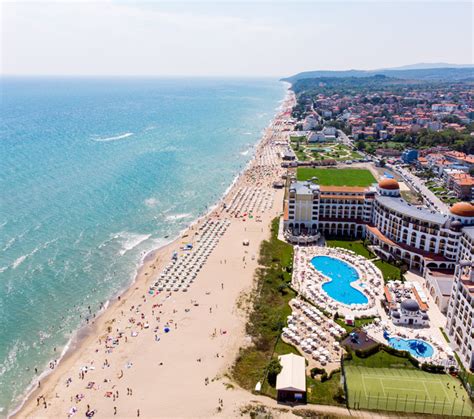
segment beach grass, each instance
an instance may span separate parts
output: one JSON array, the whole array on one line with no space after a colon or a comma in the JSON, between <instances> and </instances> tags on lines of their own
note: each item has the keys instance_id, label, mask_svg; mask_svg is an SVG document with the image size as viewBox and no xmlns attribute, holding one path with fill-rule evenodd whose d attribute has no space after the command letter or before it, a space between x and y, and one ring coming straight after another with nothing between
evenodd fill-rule
<instances>
[{"instance_id":1,"label":"beach grass","mask_svg":"<svg viewBox=\"0 0 474 419\"><path fill-rule=\"evenodd\" d=\"M259 262L261 266L257 271L257 291L247 326L247 332L252 338L252 345L241 349L232 370L232 377L241 387L253 392L258 381L262 383L261 393L276 399L277 393L275 387L269 384L266 378L267 367L271 359L284 354L292 353L301 355L297 348L284 342L281 338L281 330L287 323L287 316L291 314L291 308L288 302L297 295L292 289L288 287L291 281L291 272L293 260L293 247L277 239L279 220L275 219L272 223L272 233L270 239L261 244ZM344 393L340 385L340 374L336 374L325 382L307 376L308 390L308 402L313 403L333 405L343 405L342 400L337 397Z\"/></svg>"},{"instance_id":2,"label":"beach grass","mask_svg":"<svg viewBox=\"0 0 474 419\"><path fill-rule=\"evenodd\" d=\"M288 303L297 294L288 286L291 280L291 272L293 257L293 247L277 239L279 220L275 219L272 223L270 239L261 244L259 262L260 266L256 271L257 286L252 309L247 326L247 334L252 337L253 345L241 349L232 370L232 375L238 384L249 390L253 390L258 381L263 382L265 377L266 367L272 356L275 348L284 348L284 342L278 343L281 330L286 324L286 318L291 312L291 308Z\"/></svg>"},{"instance_id":3,"label":"beach grass","mask_svg":"<svg viewBox=\"0 0 474 419\"><path fill-rule=\"evenodd\" d=\"M365 169L333 168L315 168L301 167L297 169L297 180L304 181L316 177L317 179L317 183L324 186L350 186L365 187L377 182L370 171Z\"/></svg>"}]
</instances>

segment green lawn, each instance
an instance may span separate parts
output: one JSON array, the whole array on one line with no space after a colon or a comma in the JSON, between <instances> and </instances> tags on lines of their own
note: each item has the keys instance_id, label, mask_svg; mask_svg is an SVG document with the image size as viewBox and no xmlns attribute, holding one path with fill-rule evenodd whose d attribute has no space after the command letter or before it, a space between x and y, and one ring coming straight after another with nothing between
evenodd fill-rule
<instances>
[{"instance_id":1,"label":"green lawn","mask_svg":"<svg viewBox=\"0 0 474 419\"><path fill-rule=\"evenodd\" d=\"M359 159L363 158L362 157L362 155L360 153L356 152L351 152L350 157L350 158L354 160Z\"/></svg>"},{"instance_id":2,"label":"green lawn","mask_svg":"<svg viewBox=\"0 0 474 419\"><path fill-rule=\"evenodd\" d=\"M349 407L358 409L379 410L414 413L436 414L445 417L456 415L460 416L471 417L474 413L473 407L466 392L459 381L447 374L432 374L415 369L373 368L349 365L345 369L347 383Z\"/></svg>"},{"instance_id":3,"label":"green lawn","mask_svg":"<svg viewBox=\"0 0 474 419\"><path fill-rule=\"evenodd\" d=\"M293 151L294 151L296 155L298 160L301 161L306 161L308 158L305 153L305 152L300 149L298 150L294 148L293 147Z\"/></svg>"},{"instance_id":4,"label":"green lawn","mask_svg":"<svg viewBox=\"0 0 474 419\"><path fill-rule=\"evenodd\" d=\"M317 183L326 186L358 186L363 187L368 186L376 182L375 179L370 171L365 169L350 169L320 168L313 168L301 167L297 169L297 179L301 181L308 180L314 177L318 178Z\"/></svg>"},{"instance_id":5,"label":"green lawn","mask_svg":"<svg viewBox=\"0 0 474 419\"><path fill-rule=\"evenodd\" d=\"M342 393L342 390L340 382L341 378L341 373L334 373L332 377L328 380L324 382L319 381L321 380L311 378L310 376L307 376L306 382L307 388L307 402L312 404L333 405L343 405L342 400L338 400L335 396L339 393Z\"/></svg>"},{"instance_id":6,"label":"green lawn","mask_svg":"<svg viewBox=\"0 0 474 419\"><path fill-rule=\"evenodd\" d=\"M381 270L381 271L383 275L385 283L386 282L390 280L401 280L401 273L400 268L397 267L387 262L380 260L372 262Z\"/></svg>"},{"instance_id":7,"label":"green lawn","mask_svg":"<svg viewBox=\"0 0 474 419\"><path fill-rule=\"evenodd\" d=\"M370 259L375 257L364 245L362 240L335 240L329 239L331 240L326 240L326 244L330 247L339 247L351 250L360 255L364 257ZM387 262L380 260L378 260L373 262L381 271L384 277L384 281L400 279L401 272L399 268Z\"/></svg>"},{"instance_id":8,"label":"green lawn","mask_svg":"<svg viewBox=\"0 0 474 419\"><path fill-rule=\"evenodd\" d=\"M372 316L371 318L357 319L355 319L355 324L356 325L352 326L346 324L344 319L342 318L337 319L336 322L338 324L342 327L348 332L350 332L355 329L371 323L373 323L374 319Z\"/></svg>"},{"instance_id":9,"label":"green lawn","mask_svg":"<svg viewBox=\"0 0 474 419\"><path fill-rule=\"evenodd\" d=\"M366 248L361 240L326 240L326 244L330 247L338 247L347 249L351 250L360 255L369 259L375 256Z\"/></svg>"},{"instance_id":10,"label":"green lawn","mask_svg":"<svg viewBox=\"0 0 474 419\"><path fill-rule=\"evenodd\" d=\"M359 358L354 352L351 361L345 361L345 366L355 366L373 368L384 368L407 369L416 369L416 367L411 363L409 359L402 357L396 356L388 353L383 350L381 350L376 353L368 357L364 358Z\"/></svg>"}]
</instances>

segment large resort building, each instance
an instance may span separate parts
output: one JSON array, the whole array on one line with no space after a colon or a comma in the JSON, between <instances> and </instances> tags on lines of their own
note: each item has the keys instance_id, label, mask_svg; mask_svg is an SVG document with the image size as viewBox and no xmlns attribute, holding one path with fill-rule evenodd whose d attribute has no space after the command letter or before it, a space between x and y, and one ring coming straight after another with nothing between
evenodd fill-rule
<instances>
[{"instance_id":1,"label":"large resort building","mask_svg":"<svg viewBox=\"0 0 474 419\"><path fill-rule=\"evenodd\" d=\"M371 242L373 249L385 259L403 261L409 269L420 272L425 278L427 290L433 297L442 310L447 313L447 331L460 353L461 358L466 367L474 369L474 218L474 205L464 202L453 205L447 215L409 204L401 197L398 182L393 179L382 179L379 183L365 188L353 187L322 186L309 182L294 181L290 184L284 209L284 229L288 239L303 237L309 242L318 238L320 234L327 236L341 236L357 238L366 238Z\"/></svg>"},{"instance_id":2,"label":"large resort building","mask_svg":"<svg viewBox=\"0 0 474 419\"><path fill-rule=\"evenodd\" d=\"M457 264L447 312L447 323L446 328L448 335L458 349L458 354L467 368L474 371L474 227L467 228L461 239L459 255L459 263Z\"/></svg>"},{"instance_id":3,"label":"large resort building","mask_svg":"<svg viewBox=\"0 0 474 419\"><path fill-rule=\"evenodd\" d=\"M375 188L324 186L315 185L309 182L295 182L290 185L288 196L288 200L285 204L285 230L296 236L315 236L318 232L327 235L338 235L356 237L362 237L365 233L365 225L371 221L373 201L375 194Z\"/></svg>"},{"instance_id":4,"label":"large resort building","mask_svg":"<svg viewBox=\"0 0 474 419\"><path fill-rule=\"evenodd\" d=\"M315 237L320 233L326 236L341 236L359 238L368 238L377 252L383 255L386 259L401 260L411 269L424 273L428 269L454 270L456 263L459 259L460 246L461 240L468 240L472 230L468 226L474 226L474 205L465 202L455 204L448 215L411 205L401 198L398 182L393 179L382 179L378 184L366 188L356 187L319 186L309 182L294 182L290 185L284 215L284 227L286 232L292 236Z\"/></svg>"}]
</instances>

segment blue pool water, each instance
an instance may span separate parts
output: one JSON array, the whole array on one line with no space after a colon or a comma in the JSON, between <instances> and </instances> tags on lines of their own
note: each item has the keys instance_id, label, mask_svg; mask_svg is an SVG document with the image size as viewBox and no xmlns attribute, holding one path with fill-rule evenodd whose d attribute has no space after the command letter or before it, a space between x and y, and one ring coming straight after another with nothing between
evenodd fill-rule
<instances>
[{"instance_id":1,"label":"blue pool water","mask_svg":"<svg viewBox=\"0 0 474 419\"><path fill-rule=\"evenodd\" d=\"M359 279L357 271L347 263L339 259L326 256L317 256L312 259L311 264L321 273L331 279L331 281L323 284L322 288L332 299L345 304L364 304L368 303L368 299L363 293L351 286L351 283Z\"/></svg>"},{"instance_id":2,"label":"blue pool water","mask_svg":"<svg viewBox=\"0 0 474 419\"><path fill-rule=\"evenodd\" d=\"M413 356L426 358L432 356L434 352L433 347L425 341L416 339L412 339L408 340L400 338L394 337L390 337L388 340L389 345L394 348L398 350L406 351L410 352Z\"/></svg>"}]
</instances>

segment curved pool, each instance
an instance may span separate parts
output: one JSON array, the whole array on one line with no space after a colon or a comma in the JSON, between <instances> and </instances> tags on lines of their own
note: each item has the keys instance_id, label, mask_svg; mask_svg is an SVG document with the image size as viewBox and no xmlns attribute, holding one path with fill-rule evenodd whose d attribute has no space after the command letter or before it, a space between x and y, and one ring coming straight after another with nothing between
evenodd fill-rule
<instances>
[{"instance_id":1,"label":"curved pool","mask_svg":"<svg viewBox=\"0 0 474 419\"><path fill-rule=\"evenodd\" d=\"M427 358L432 356L434 352L433 348L430 344L425 341L417 339L406 339L395 337L390 337L387 339L390 346L398 350L404 351L408 351L412 355L416 357Z\"/></svg>"},{"instance_id":2,"label":"curved pool","mask_svg":"<svg viewBox=\"0 0 474 419\"><path fill-rule=\"evenodd\" d=\"M325 292L333 299L344 304L368 304L368 298L362 292L351 286L351 283L359 279L358 271L346 262L339 259L327 256L316 256L311 261L313 267L331 280L323 284L322 287Z\"/></svg>"}]
</instances>

